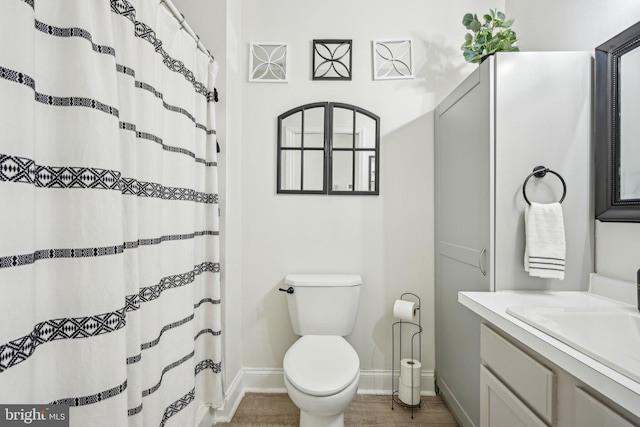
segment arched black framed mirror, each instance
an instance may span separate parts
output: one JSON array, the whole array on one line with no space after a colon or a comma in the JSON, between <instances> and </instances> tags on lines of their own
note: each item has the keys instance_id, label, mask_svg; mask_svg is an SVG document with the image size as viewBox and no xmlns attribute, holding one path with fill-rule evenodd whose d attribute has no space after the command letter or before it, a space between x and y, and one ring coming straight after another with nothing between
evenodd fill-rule
<instances>
[{"instance_id":1,"label":"arched black framed mirror","mask_svg":"<svg viewBox=\"0 0 640 427\"><path fill-rule=\"evenodd\" d=\"M632 222L640 222L640 36L640 21L595 49L595 146L596 178L595 195L596 219L603 221Z\"/></svg>"},{"instance_id":2,"label":"arched black framed mirror","mask_svg":"<svg viewBox=\"0 0 640 427\"><path fill-rule=\"evenodd\" d=\"M278 117L277 173L277 193L286 194L331 194L354 195L379 195L379 166L380 120L378 116L362 108L350 104L322 102L303 105L287 111Z\"/></svg>"}]
</instances>

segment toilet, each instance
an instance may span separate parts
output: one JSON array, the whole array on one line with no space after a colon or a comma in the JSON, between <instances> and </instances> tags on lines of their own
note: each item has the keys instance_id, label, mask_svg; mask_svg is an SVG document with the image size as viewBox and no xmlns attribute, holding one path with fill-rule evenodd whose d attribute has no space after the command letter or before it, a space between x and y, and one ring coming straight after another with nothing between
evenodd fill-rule
<instances>
[{"instance_id":1,"label":"toilet","mask_svg":"<svg viewBox=\"0 0 640 427\"><path fill-rule=\"evenodd\" d=\"M360 371L359 357L354 349L343 337L351 334L356 318L362 281L360 275L338 274L289 274L285 279L288 308L294 332L301 337L286 351L283 362L284 382L289 396L300 410L300 427L344 427L344 411L354 398L359 385Z\"/></svg>"}]
</instances>

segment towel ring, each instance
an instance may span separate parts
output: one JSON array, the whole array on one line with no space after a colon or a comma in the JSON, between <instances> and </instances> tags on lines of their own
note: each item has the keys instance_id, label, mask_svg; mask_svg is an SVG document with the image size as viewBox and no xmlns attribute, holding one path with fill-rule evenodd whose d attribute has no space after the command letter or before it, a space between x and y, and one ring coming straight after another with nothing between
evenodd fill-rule
<instances>
[{"instance_id":1,"label":"towel ring","mask_svg":"<svg viewBox=\"0 0 640 427\"><path fill-rule=\"evenodd\" d=\"M523 194L525 200L530 207L531 203L527 197L526 192L526 187L527 183L531 177L541 178L545 176L547 172L551 173L555 175L559 178L562 183L563 187L563 194L558 203L562 203L565 198L567 190L565 182L561 175L560 175L554 171L549 169L544 166L536 166L533 171L524 181L522 190Z\"/></svg>"}]
</instances>

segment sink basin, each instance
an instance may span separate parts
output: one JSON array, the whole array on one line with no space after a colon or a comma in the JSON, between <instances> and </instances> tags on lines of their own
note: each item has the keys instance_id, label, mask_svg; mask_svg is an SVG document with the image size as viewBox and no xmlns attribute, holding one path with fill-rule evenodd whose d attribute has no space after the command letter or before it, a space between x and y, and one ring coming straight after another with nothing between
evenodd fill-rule
<instances>
[{"instance_id":1,"label":"sink basin","mask_svg":"<svg viewBox=\"0 0 640 427\"><path fill-rule=\"evenodd\" d=\"M508 307L507 313L548 334L626 376L640 383L640 314L631 307L599 307L595 308L579 307Z\"/></svg>"}]
</instances>

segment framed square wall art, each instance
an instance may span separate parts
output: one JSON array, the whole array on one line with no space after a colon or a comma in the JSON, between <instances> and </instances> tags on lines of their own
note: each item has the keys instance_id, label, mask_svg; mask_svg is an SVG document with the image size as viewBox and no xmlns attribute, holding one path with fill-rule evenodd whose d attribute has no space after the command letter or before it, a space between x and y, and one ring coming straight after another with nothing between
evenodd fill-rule
<instances>
[{"instance_id":1,"label":"framed square wall art","mask_svg":"<svg viewBox=\"0 0 640 427\"><path fill-rule=\"evenodd\" d=\"M287 43L250 43L249 78L249 82L269 82L286 83L288 80L288 59L289 52Z\"/></svg>"},{"instance_id":2,"label":"framed square wall art","mask_svg":"<svg viewBox=\"0 0 640 427\"><path fill-rule=\"evenodd\" d=\"M323 40L313 40L313 80L352 80L352 40L321 39Z\"/></svg>"},{"instance_id":3,"label":"framed square wall art","mask_svg":"<svg viewBox=\"0 0 640 427\"><path fill-rule=\"evenodd\" d=\"M394 79L406 79L413 78L413 64L412 39L395 39L393 40L379 40L373 41L373 76L375 80Z\"/></svg>"}]
</instances>

